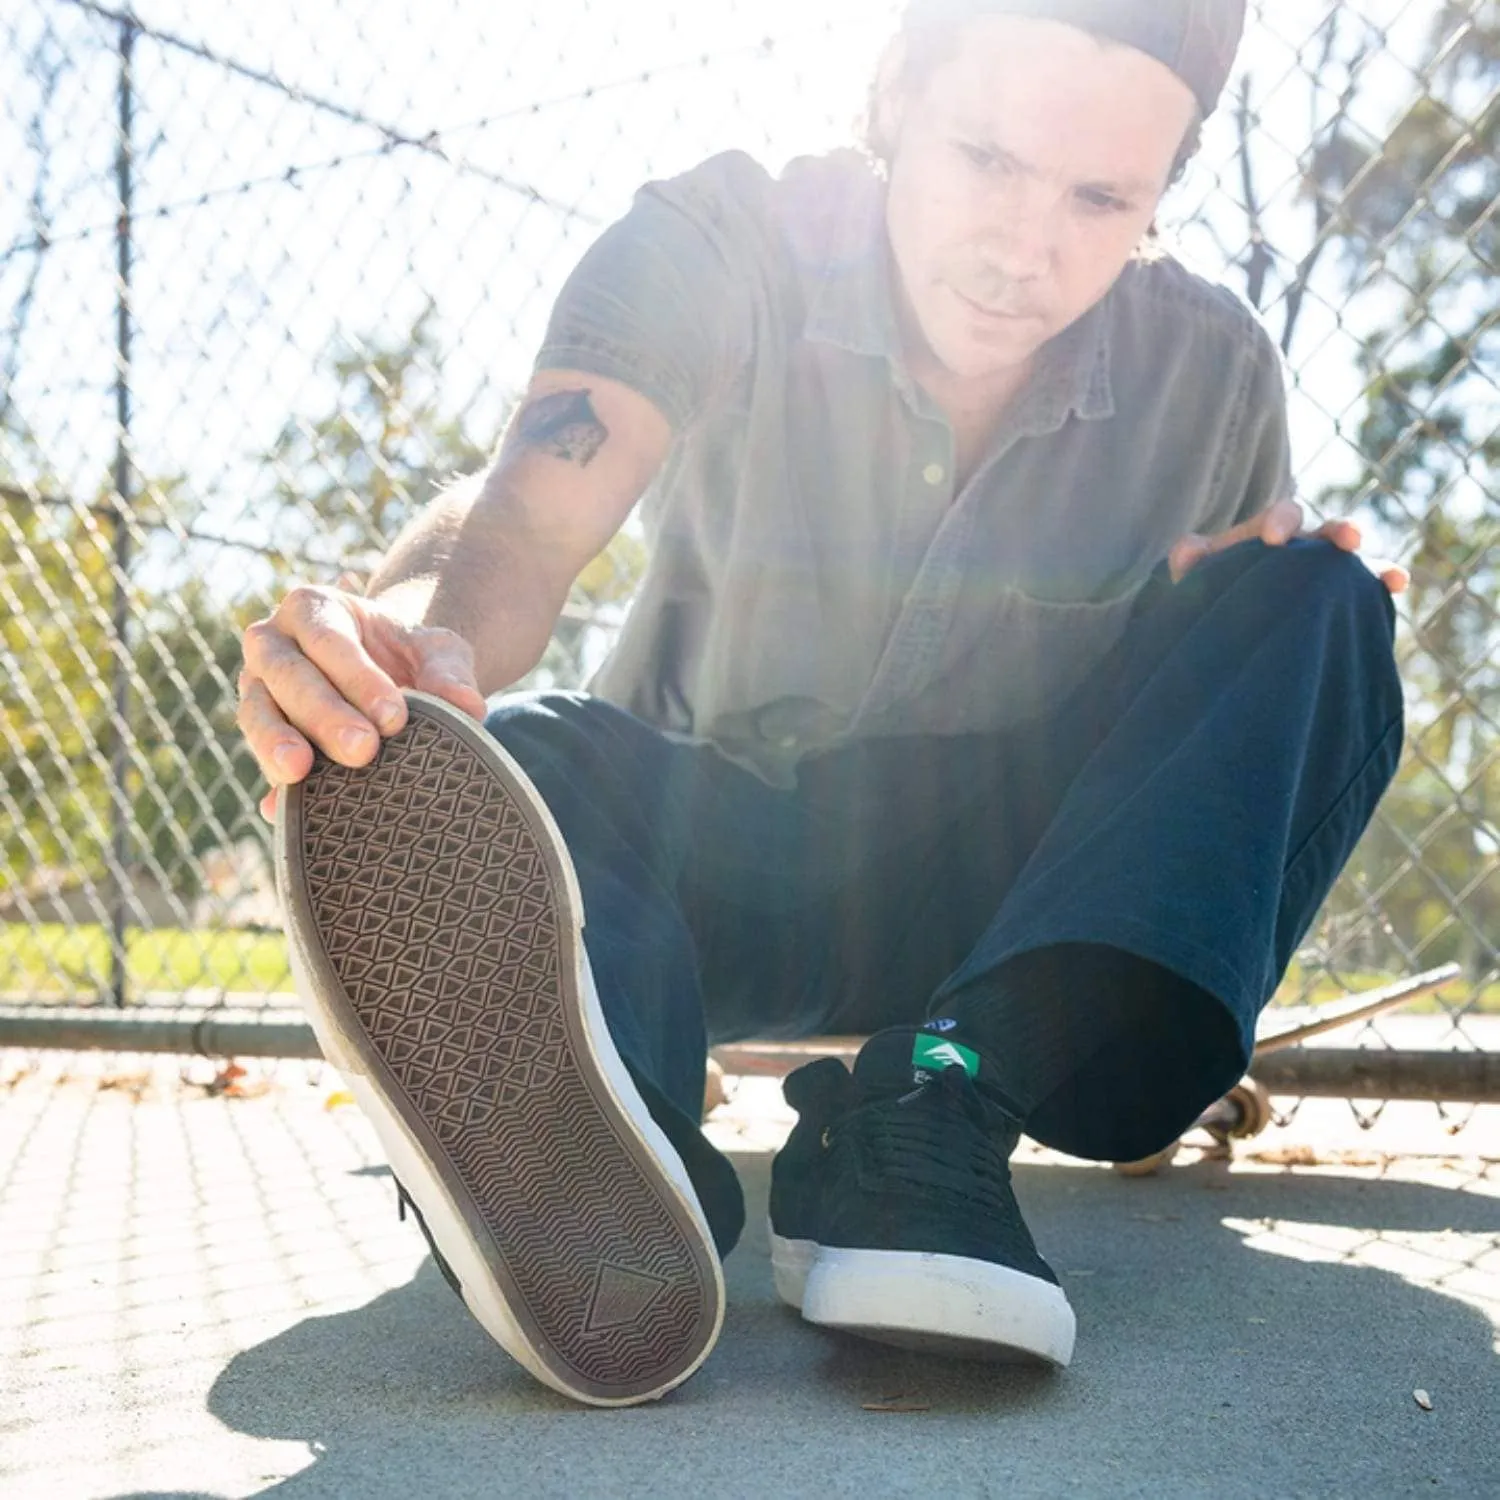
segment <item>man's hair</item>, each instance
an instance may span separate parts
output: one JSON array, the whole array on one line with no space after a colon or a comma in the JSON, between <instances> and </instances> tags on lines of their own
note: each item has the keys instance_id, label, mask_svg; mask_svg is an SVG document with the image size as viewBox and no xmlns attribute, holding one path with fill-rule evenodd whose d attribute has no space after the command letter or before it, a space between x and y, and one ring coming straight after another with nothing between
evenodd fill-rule
<instances>
[{"instance_id":1,"label":"man's hair","mask_svg":"<svg viewBox=\"0 0 1500 1500\"><path fill-rule=\"evenodd\" d=\"M869 89L864 110L856 123L857 143L883 170L887 170L894 153L894 141L886 138L880 124L881 107L889 94L914 98L925 88L932 75L956 54L959 37L965 26L985 12L977 5L972 12L936 20L915 16L908 8L889 45L903 44L903 57L898 75L888 79L884 65L878 68ZM1177 183L1201 145L1204 117L1201 105L1195 107L1190 125L1169 176L1168 186ZM1102 47L1126 45L1096 36Z\"/></svg>"}]
</instances>

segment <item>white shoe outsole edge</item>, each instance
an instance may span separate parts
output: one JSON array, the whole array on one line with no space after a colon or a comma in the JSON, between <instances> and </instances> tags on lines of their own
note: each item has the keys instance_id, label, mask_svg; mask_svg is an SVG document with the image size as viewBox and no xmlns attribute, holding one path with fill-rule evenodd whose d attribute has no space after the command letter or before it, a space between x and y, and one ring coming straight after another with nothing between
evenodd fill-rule
<instances>
[{"instance_id":1,"label":"white shoe outsole edge","mask_svg":"<svg viewBox=\"0 0 1500 1500\"><path fill-rule=\"evenodd\" d=\"M711 1254L717 1305L712 1335L695 1361L657 1389L615 1400L568 1386L547 1367L495 1288L488 1265L475 1246L464 1215L400 1115L390 1107L319 998L317 976L325 967L304 939L301 920L289 910L286 930L293 981L325 1058L341 1072L375 1132L395 1174L422 1215L432 1239L462 1285L465 1304L490 1335L536 1379L575 1400L595 1406L628 1406L656 1400L688 1379L710 1355L722 1329L726 1299L718 1254ZM408 691L407 697L425 704L506 768L507 791L525 802L556 847L563 872L586 1039L594 1062L618 1098L622 1121L649 1147L665 1174L668 1186L698 1225L706 1245L713 1247L712 1234L682 1159L652 1117L610 1037L582 940L583 904L575 870L556 822L518 763L482 727L439 698ZM286 790L278 800L273 842L277 891L284 894L291 889Z\"/></svg>"},{"instance_id":2,"label":"white shoe outsole edge","mask_svg":"<svg viewBox=\"0 0 1500 1500\"><path fill-rule=\"evenodd\" d=\"M901 1346L1006 1362L1040 1361L1060 1368L1069 1365L1076 1341L1076 1317L1061 1287L1013 1269L971 1258L926 1253L822 1247L813 1241L788 1239L770 1231L773 1274L778 1296L810 1322Z\"/></svg>"}]
</instances>

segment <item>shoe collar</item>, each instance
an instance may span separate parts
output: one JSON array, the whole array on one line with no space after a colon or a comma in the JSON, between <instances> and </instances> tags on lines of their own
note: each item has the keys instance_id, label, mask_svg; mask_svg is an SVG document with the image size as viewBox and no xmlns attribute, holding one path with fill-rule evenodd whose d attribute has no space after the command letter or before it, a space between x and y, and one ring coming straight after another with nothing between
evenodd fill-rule
<instances>
[{"instance_id":1,"label":"shoe collar","mask_svg":"<svg viewBox=\"0 0 1500 1500\"><path fill-rule=\"evenodd\" d=\"M1009 1124L1020 1127L1024 1118L1016 1102L994 1082L997 1070L992 1056L957 1026L932 1024L923 1027L909 1026L889 1028L870 1036L854 1062L853 1080L863 1102L883 1098L909 1099L946 1079L951 1090L957 1078L982 1100L988 1111L998 1111Z\"/></svg>"}]
</instances>

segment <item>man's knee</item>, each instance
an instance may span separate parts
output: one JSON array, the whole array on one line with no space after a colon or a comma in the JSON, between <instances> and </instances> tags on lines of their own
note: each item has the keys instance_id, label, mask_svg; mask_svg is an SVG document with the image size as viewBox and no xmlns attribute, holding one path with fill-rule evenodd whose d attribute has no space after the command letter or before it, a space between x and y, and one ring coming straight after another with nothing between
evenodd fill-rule
<instances>
[{"instance_id":1,"label":"man's knee","mask_svg":"<svg viewBox=\"0 0 1500 1500\"><path fill-rule=\"evenodd\" d=\"M1257 541L1248 545L1258 549L1257 571L1271 577L1278 592L1286 590L1290 604L1305 599L1321 602L1340 601L1357 610L1373 614L1392 631L1396 614L1390 590L1358 554L1347 551L1326 538L1300 537L1275 547Z\"/></svg>"},{"instance_id":2,"label":"man's knee","mask_svg":"<svg viewBox=\"0 0 1500 1500\"><path fill-rule=\"evenodd\" d=\"M554 690L522 690L510 692L491 704L483 725L496 738L505 744L508 736L535 730L543 732L570 717L585 694Z\"/></svg>"},{"instance_id":3,"label":"man's knee","mask_svg":"<svg viewBox=\"0 0 1500 1500\"><path fill-rule=\"evenodd\" d=\"M544 782L555 792L551 779L559 773L567 775L590 759L595 735L589 730L589 709L595 706L586 694L555 690L510 692L492 704L483 724L485 729L534 781Z\"/></svg>"}]
</instances>

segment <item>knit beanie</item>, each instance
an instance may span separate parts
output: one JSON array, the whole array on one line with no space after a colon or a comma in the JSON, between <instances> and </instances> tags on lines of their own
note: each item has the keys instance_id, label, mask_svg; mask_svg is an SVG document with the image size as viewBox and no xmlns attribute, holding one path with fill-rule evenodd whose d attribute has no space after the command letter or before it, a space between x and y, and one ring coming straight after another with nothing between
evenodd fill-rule
<instances>
[{"instance_id":1,"label":"knit beanie","mask_svg":"<svg viewBox=\"0 0 1500 1500\"><path fill-rule=\"evenodd\" d=\"M1163 63L1193 90L1205 118L1214 110L1229 74L1244 29L1246 0L909 0L903 19L903 29L945 23L960 23L985 15L1006 14L1058 21L1135 48Z\"/></svg>"}]
</instances>

